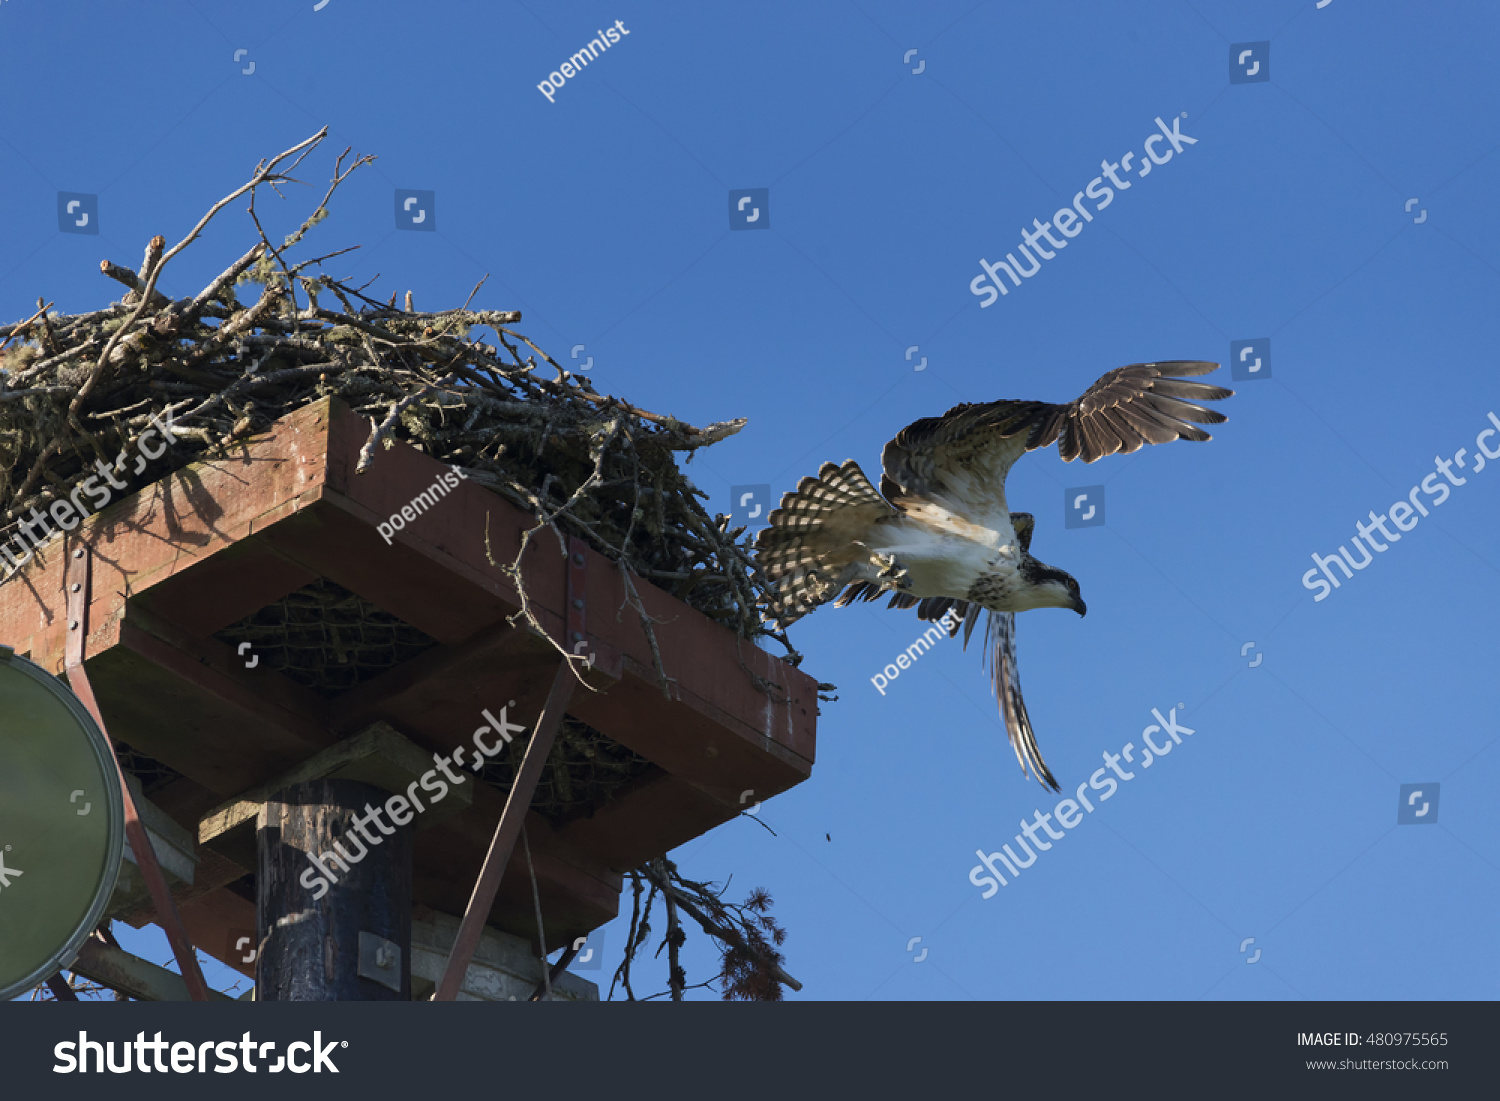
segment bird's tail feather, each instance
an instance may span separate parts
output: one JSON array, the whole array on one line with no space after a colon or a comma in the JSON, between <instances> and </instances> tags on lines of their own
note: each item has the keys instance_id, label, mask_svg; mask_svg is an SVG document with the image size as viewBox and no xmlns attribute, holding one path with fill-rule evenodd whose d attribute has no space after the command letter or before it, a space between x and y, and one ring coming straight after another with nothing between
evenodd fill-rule
<instances>
[{"instance_id":1,"label":"bird's tail feather","mask_svg":"<svg viewBox=\"0 0 1500 1101\"><path fill-rule=\"evenodd\" d=\"M774 598L768 614L784 627L833 597L854 579L868 560L868 550L860 542L874 522L895 514L895 509L877 492L855 460L842 464L824 463L817 475L803 478L795 491L787 493L757 537L756 555Z\"/></svg>"}]
</instances>

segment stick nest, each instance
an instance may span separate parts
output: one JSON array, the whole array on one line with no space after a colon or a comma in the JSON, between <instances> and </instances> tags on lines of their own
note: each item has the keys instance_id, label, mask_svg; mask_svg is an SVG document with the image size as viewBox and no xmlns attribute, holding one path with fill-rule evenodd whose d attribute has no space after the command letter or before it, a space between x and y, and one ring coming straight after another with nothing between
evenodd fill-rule
<instances>
[{"instance_id":1,"label":"stick nest","mask_svg":"<svg viewBox=\"0 0 1500 1101\"><path fill-rule=\"evenodd\" d=\"M294 260L305 235L328 215L328 201L348 175L374 158L338 156L327 192L299 229L277 245L268 238L254 207L258 189L296 181L288 174L322 141L326 130L257 167L250 181L214 205L185 239L169 251L156 236L137 270L103 260L100 272L129 288L122 300L90 313L62 315L41 300L31 318L0 328L0 542L19 552L22 521L69 495L105 462L127 486L115 500L198 460L220 457L294 410L333 394L372 423L358 468L366 470L379 447L399 439L463 471L536 517L530 536L546 529L580 536L626 571L651 580L743 636L780 638L794 664L800 657L761 613L768 597L750 549L723 516L710 516L674 458L735 434L743 418L700 428L596 392L588 377L571 374L516 329L520 312L469 309L481 281L462 308L430 313L414 310L411 296L382 303L324 273L323 264L340 253ZM163 269L223 207L245 195L259 240L196 296L174 300L155 290ZM170 424L176 442L143 466L139 442L154 420ZM519 585L519 560L507 569Z\"/></svg>"}]
</instances>

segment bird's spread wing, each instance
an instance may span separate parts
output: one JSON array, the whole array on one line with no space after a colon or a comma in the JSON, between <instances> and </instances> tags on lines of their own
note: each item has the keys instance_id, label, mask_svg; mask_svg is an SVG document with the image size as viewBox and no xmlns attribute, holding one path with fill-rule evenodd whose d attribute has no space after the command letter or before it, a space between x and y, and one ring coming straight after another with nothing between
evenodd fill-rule
<instances>
[{"instance_id":1,"label":"bird's spread wing","mask_svg":"<svg viewBox=\"0 0 1500 1101\"><path fill-rule=\"evenodd\" d=\"M1003 486L1010 467L1023 453L1057 443L1062 460L1091 463L1102 457L1176 439L1207 441L1211 435L1198 425L1223 423L1226 416L1193 403L1229 397L1233 391L1182 377L1207 374L1219 365L1202 361L1166 361L1120 367L1104 375L1079 398L1066 404L1013 400L958 405L939 417L925 418L908 425L883 449L880 494L910 519L975 539L974 526L995 534L1012 532L1026 555L1035 525L1031 515L1008 512ZM990 611L986 627L985 657L1011 745L1023 767L1055 792L1059 787L1041 756L1022 697L1017 670L1015 614ZM946 620L953 637L963 628L965 648L983 610L979 604L949 597L919 597L896 591L890 598L890 608L916 607L921 620ZM841 567L837 580L818 576L818 590L795 608L798 615L842 589L838 604L877 599L890 589L860 571L848 554L833 563ZM859 507L864 524L889 523L897 514L881 515L879 499L867 482L855 499L836 501L839 508ZM803 516L785 502L772 517L772 525L822 527L828 521ZM778 569L810 568L789 545L785 562L774 560ZM811 499L817 495L798 487L813 511L834 503ZM761 559L775 553L774 541L761 534ZM843 476L850 464L832 471Z\"/></svg>"},{"instance_id":2,"label":"bird's spread wing","mask_svg":"<svg viewBox=\"0 0 1500 1101\"><path fill-rule=\"evenodd\" d=\"M881 492L905 512L918 514L934 506L995 530L1004 530L994 522L1008 515L1003 483L1011 465L1025 452L1057 443L1062 459L1092 462L1102 457L1176 439L1207 440L1211 435L1197 425L1223 423L1225 415L1193 403L1230 397L1232 390L1173 376L1197 376L1215 370L1219 364L1201 361L1166 361L1120 367L1104 375L1079 398L1066 404L1013 400L957 405L939 417L925 418L908 425L884 448Z\"/></svg>"},{"instance_id":3,"label":"bird's spread wing","mask_svg":"<svg viewBox=\"0 0 1500 1101\"><path fill-rule=\"evenodd\" d=\"M1053 407L1043 402L1002 400L996 402L955 406L940 417L923 418L905 427L882 451L881 493L907 515L944 527L944 512L993 530L1003 530L1003 520L1009 517L1003 487L1010 466L1026 450L1024 433Z\"/></svg>"},{"instance_id":4,"label":"bird's spread wing","mask_svg":"<svg viewBox=\"0 0 1500 1101\"><path fill-rule=\"evenodd\" d=\"M1168 361L1120 367L1104 375L1077 400L1053 407L1031 427L1025 450L1033 450L1057 442L1064 462L1081 457L1086 464L1116 452L1131 453L1145 444L1157 444L1180 438L1202 442L1211 438L1210 434L1195 425L1223 423L1226 416L1192 402L1223 399L1233 394L1229 389L1175 377L1203 375L1217 369L1218 363L1198 361Z\"/></svg>"}]
</instances>

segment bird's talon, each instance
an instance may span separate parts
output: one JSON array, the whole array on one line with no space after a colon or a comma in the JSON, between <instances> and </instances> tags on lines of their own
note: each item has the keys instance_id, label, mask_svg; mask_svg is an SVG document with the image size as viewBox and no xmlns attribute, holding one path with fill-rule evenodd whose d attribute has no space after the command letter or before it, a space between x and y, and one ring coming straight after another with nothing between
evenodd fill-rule
<instances>
[{"instance_id":1,"label":"bird's talon","mask_svg":"<svg viewBox=\"0 0 1500 1101\"><path fill-rule=\"evenodd\" d=\"M913 586L907 568L903 565L892 555L883 555L875 554L874 559L875 563L883 568L879 571L878 576L887 588L902 590L908 590Z\"/></svg>"}]
</instances>

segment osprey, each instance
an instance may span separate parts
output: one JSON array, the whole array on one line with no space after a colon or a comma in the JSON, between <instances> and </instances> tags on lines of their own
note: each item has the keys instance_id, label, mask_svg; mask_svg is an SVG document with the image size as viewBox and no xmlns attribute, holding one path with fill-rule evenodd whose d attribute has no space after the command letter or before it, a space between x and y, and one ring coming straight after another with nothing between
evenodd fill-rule
<instances>
[{"instance_id":1,"label":"osprey","mask_svg":"<svg viewBox=\"0 0 1500 1101\"><path fill-rule=\"evenodd\" d=\"M1225 416L1192 402L1227 398L1233 390L1176 377L1208 374L1220 364L1198 360L1128 365L1106 373L1077 400L1064 404L1013 400L955 406L940 417L923 418L905 427L884 449L879 493L855 461L828 463L786 495L757 537L756 554L772 595L768 615L784 627L836 596L836 607L892 593L889 608L917 607L919 619L936 622L952 610L950 637L963 628L965 649L981 611L987 611L985 658L1011 744L1023 769L1056 792L1059 786L1041 756L1021 694L1017 673L1015 612L1052 606L1087 613L1076 579L1030 555L1034 516L1008 511L1004 482L1009 469L1023 453L1057 443L1062 460L1091 463L1102 457L1176 439L1204 441L1211 435L1196 425L1224 423Z\"/></svg>"}]
</instances>

